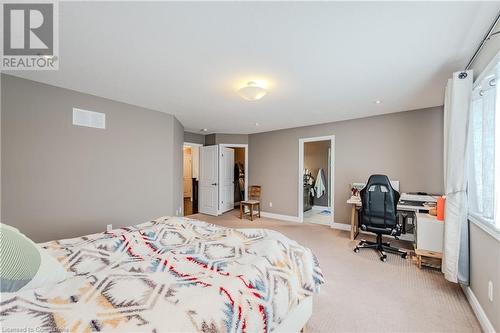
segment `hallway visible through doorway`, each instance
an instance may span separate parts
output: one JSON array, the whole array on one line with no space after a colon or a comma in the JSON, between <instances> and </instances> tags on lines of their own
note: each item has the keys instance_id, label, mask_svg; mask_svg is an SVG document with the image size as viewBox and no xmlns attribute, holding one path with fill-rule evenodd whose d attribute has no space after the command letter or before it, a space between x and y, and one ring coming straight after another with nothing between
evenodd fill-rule
<instances>
[{"instance_id":1,"label":"hallway visible through doorway","mask_svg":"<svg viewBox=\"0 0 500 333\"><path fill-rule=\"evenodd\" d=\"M299 144L300 157L299 162L301 171L299 181L299 192L300 196L299 205L299 219L304 222L328 225L332 225L334 217L333 204L333 185L334 167L333 162L334 140L333 136L313 138L300 139Z\"/></svg>"}]
</instances>

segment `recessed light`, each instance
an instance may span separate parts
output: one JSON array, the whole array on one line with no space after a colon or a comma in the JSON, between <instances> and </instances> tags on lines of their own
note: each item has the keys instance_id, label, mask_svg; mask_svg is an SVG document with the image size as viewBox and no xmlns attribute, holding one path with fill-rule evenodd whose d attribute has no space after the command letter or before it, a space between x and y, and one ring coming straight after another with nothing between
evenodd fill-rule
<instances>
[{"instance_id":1,"label":"recessed light","mask_svg":"<svg viewBox=\"0 0 500 333\"><path fill-rule=\"evenodd\" d=\"M206 128L200 130L203 132L207 132L209 130Z\"/></svg>"},{"instance_id":2,"label":"recessed light","mask_svg":"<svg viewBox=\"0 0 500 333\"><path fill-rule=\"evenodd\" d=\"M374 103L376 104L380 104L383 102L380 100L375 100Z\"/></svg>"},{"instance_id":3,"label":"recessed light","mask_svg":"<svg viewBox=\"0 0 500 333\"><path fill-rule=\"evenodd\" d=\"M259 123L257 122L256 121L255 126L259 126Z\"/></svg>"}]
</instances>

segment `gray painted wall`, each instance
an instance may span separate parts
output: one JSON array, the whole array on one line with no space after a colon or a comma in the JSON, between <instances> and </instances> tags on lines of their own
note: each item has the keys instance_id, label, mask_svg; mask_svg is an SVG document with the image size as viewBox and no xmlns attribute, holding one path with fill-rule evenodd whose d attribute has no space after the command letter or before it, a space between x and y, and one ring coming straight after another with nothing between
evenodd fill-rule
<instances>
[{"instance_id":1,"label":"gray painted wall","mask_svg":"<svg viewBox=\"0 0 500 333\"><path fill-rule=\"evenodd\" d=\"M184 142L195 143L204 145L205 143L205 135L189 132L184 132Z\"/></svg>"},{"instance_id":2,"label":"gray painted wall","mask_svg":"<svg viewBox=\"0 0 500 333\"><path fill-rule=\"evenodd\" d=\"M470 285L472 290L496 331L500 333L500 242L480 228L470 223L470 260L471 264L470 271ZM474 78L478 76L500 50L500 38L496 37L489 40L472 66L474 73ZM493 302L489 301L488 296L487 287L488 281L493 281L494 285L494 295ZM493 31L500 29L499 23Z\"/></svg>"},{"instance_id":3,"label":"gray painted wall","mask_svg":"<svg viewBox=\"0 0 500 333\"><path fill-rule=\"evenodd\" d=\"M299 138L315 137L329 135L336 135L336 146L333 150L335 155L334 199L335 223L350 223L350 207L345 203L349 196L349 183L367 180L370 174L383 173L401 182L401 191L422 191L443 193L443 107L436 107L426 109L332 123L254 134L249 135L249 184L262 185L263 211L292 216L298 216L298 160ZM273 207L269 207L269 202L273 202Z\"/></svg>"},{"instance_id":4,"label":"gray painted wall","mask_svg":"<svg viewBox=\"0 0 500 333\"><path fill-rule=\"evenodd\" d=\"M213 145L217 144L216 141L216 134L210 134L205 136L205 145Z\"/></svg>"},{"instance_id":5,"label":"gray painted wall","mask_svg":"<svg viewBox=\"0 0 500 333\"><path fill-rule=\"evenodd\" d=\"M248 138L249 136L245 134L216 134L215 136L216 144L247 144L248 142Z\"/></svg>"},{"instance_id":6,"label":"gray painted wall","mask_svg":"<svg viewBox=\"0 0 500 333\"><path fill-rule=\"evenodd\" d=\"M470 277L471 287L475 295L496 331L500 333L500 242L487 233L475 224L470 223ZM488 299L488 282L493 281L493 303Z\"/></svg>"},{"instance_id":7,"label":"gray painted wall","mask_svg":"<svg viewBox=\"0 0 500 333\"><path fill-rule=\"evenodd\" d=\"M210 134L205 136L205 145L226 144L248 144L249 136L246 134L222 134L216 133L214 134Z\"/></svg>"},{"instance_id":8,"label":"gray painted wall","mask_svg":"<svg viewBox=\"0 0 500 333\"><path fill-rule=\"evenodd\" d=\"M36 241L63 238L104 231L109 223L116 227L139 223L163 215L174 215L176 209L182 206L182 155L183 127L173 116L101 98L2 74L2 121L1 125L2 165L2 221L18 228ZM74 107L106 113L106 130L72 126L72 111Z\"/></svg>"}]
</instances>

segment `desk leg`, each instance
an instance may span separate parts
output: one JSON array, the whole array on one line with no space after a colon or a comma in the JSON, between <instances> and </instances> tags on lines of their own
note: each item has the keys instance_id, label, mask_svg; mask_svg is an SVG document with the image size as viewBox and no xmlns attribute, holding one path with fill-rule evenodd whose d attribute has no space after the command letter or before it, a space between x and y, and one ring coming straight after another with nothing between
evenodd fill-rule
<instances>
[{"instance_id":1,"label":"desk leg","mask_svg":"<svg viewBox=\"0 0 500 333\"><path fill-rule=\"evenodd\" d=\"M353 204L352 206L351 215L351 232L350 239L353 240L355 239L358 234L356 216L357 212L356 209L356 205Z\"/></svg>"}]
</instances>

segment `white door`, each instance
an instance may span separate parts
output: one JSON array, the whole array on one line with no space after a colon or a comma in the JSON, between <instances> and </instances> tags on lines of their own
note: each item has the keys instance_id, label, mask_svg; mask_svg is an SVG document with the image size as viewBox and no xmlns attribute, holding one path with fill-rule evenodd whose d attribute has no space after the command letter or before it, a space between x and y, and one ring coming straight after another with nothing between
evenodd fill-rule
<instances>
[{"instance_id":1,"label":"white door","mask_svg":"<svg viewBox=\"0 0 500 333\"><path fill-rule=\"evenodd\" d=\"M200 147L199 152L199 196L198 200L199 204L199 212L205 214L217 216L218 214L218 145L210 146Z\"/></svg>"},{"instance_id":2,"label":"white door","mask_svg":"<svg viewBox=\"0 0 500 333\"><path fill-rule=\"evenodd\" d=\"M219 178L220 182L219 191L219 196L220 204L219 202L220 212L223 213L234 209L234 149L225 147L220 147L219 166Z\"/></svg>"}]
</instances>

